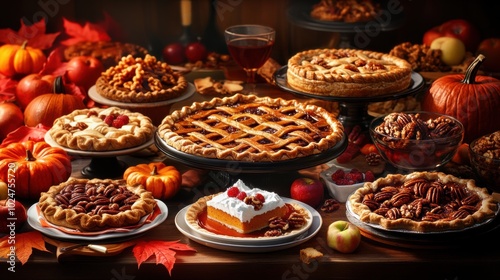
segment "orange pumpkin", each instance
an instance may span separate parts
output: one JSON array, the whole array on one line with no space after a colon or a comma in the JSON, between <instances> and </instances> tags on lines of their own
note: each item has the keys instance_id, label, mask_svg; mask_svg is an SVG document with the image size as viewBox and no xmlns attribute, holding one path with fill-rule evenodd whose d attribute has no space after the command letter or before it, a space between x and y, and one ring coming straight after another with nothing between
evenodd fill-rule
<instances>
[{"instance_id":1,"label":"orange pumpkin","mask_svg":"<svg viewBox=\"0 0 500 280\"><path fill-rule=\"evenodd\" d=\"M0 73L1 73L9 77L11 77L17 74L25 75L34 73L38 73L43 67L43 66L46 61L46 57L41 49L34 48L27 46L27 40L21 45L9 44L5 44L0 47Z\"/></svg>"},{"instance_id":2,"label":"orange pumpkin","mask_svg":"<svg viewBox=\"0 0 500 280\"><path fill-rule=\"evenodd\" d=\"M55 87L54 93L47 93L36 97L29 103L24 112L24 122L26 126L34 127L41 123L42 124L48 127L52 126L55 119L68 114L78 109L82 109L87 108L80 98L74 95L64 93L61 77L56 77L54 89Z\"/></svg>"},{"instance_id":3,"label":"orange pumpkin","mask_svg":"<svg viewBox=\"0 0 500 280\"><path fill-rule=\"evenodd\" d=\"M459 120L464 125L464 142L469 143L473 140L487 134L500 130L500 80L493 77L476 74L484 58L483 54L478 56L468 68L465 74L452 74L441 77L435 80L424 96L422 102L422 110L429 111L449 115Z\"/></svg>"},{"instance_id":4,"label":"orange pumpkin","mask_svg":"<svg viewBox=\"0 0 500 280\"><path fill-rule=\"evenodd\" d=\"M127 184L133 186L142 185L147 190L151 192L156 199L168 199L174 196L179 191L182 181L181 174L175 167L166 165L162 162L153 162L148 164L139 164L135 166L128 167L124 172L123 179L126 180Z\"/></svg>"},{"instance_id":5,"label":"orange pumpkin","mask_svg":"<svg viewBox=\"0 0 500 280\"><path fill-rule=\"evenodd\" d=\"M15 187L15 194L16 198L21 198L37 200L42 192L47 191L51 186L66 181L70 176L72 171L71 160L67 153L61 148L51 146L45 142L24 141L20 143L12 143L0 149L0 180L7 182Z\"/></svg>"}]
</instances>

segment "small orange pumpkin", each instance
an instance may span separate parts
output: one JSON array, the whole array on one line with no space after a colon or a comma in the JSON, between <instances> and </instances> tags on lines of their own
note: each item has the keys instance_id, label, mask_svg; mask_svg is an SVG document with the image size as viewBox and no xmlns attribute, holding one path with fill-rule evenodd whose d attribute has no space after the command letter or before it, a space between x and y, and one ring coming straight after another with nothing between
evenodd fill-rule
<instances>
[{"instance_id":1,"label":"small orange pumpkin","mask_svg":"<svg viewBox=\"0 0 500 280\"><path fill-rule=\"evenodd\" d=\"M9 44L5 44L0 47L0 72L6 76L11 77L17 74L25 75L34 73L38 73L43 67L43 66L46 61L46 57L41 49L34 48L27 46L27 40L21 45Z\"/></svg>"},{"instance_id":2,"label":"small orange pumpkin","mask_svg":"<svg viewBox=\"0 0 500 280\"><path fill-rule=\"evenodd\" d=\"M62 81L62 77L58 76L54 82L54 93L48 93L37 96L29 103L24 112L24 124L29 127L34 127L40 124L48 127L52 127L54 120L64 115L66 115L78 109L84 109L86 107L81 98L71 94L64 94L64 86Z\"/></svg>"},{"instance_id":3,"label":"small orange pumpkin","mask_svg":"<svg viewBox=\"0 0 500 280\"><path fill-rule=\"evenodd\" d=\"M67 153L61 148L51 146L44 141L36 142L30 140L19 143L12 143L4 147L0 148L0 180L7 182L14 185L16 198L34 199L35 200L39 199L40 193L48 190L52 185L56 185L67 180L71 174L72 170L71 160Z\"/></svg>"},{"instance_id":4,"label":"small orange pumpkin","mask_svg":"<svg viewBox=\"0 0 500 280\"><path fill-rule=\"evenodd\" d=\"M127 184L133 186L142 185L147 190L151 192L156 199L168 199L173 197L179 191L182 181L180 172L173 166L168 166L161 162L153 162L148 164L139 164L135 166L128 167L124 172L123 179L126 180Z\"/></svg>"}]
</instances>

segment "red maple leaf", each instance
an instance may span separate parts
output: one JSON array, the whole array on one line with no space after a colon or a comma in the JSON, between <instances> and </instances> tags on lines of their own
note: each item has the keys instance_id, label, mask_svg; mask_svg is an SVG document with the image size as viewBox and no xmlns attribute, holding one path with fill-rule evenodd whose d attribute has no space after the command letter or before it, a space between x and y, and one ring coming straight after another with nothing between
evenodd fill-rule
<instances>
[{"instance_id":1,"label":"red maple leaf","mask_svg":"<svg viewBox=\"0 0 500 280\"><path fill-rule=\"evenodd\" d=\"M87 22L81 26L79 23L73 22L63 17L63 24L66 35L70 37L62 41L61 40L61 44L67 46L75 44L79 42L86 41L94 42L99 41L110 41L111 39L107 33L106 28L98 24Z\"/></svg>"},{"instance_id":2,"label":"red maple leaf","mask_svg":"<svg viewBox=\"0 0 500 280\"><path fill-rule=\"evenodd\" d=\"M4 78L0 78L0 102L7 101L14 101L16 97L15 97L18 81L11 79L12 78L2 77Z\"/></svg>"},{"instance_id":3,"label":"red maple leaf","mask_svg":"<svg viewBox=\"0 0 500 280\"><path fill-rule=\"evenodd\" d=\"M154 254L156 258L156 264L161 264L166 267L170 275L175 263L176 259L175 257L176 251L192 252L196 252L196 250L187 245L180 243L178 239L177 241L140 241L134 246L133 251L134 256L138 263L138 268L145 261L149 259Z\"/></svg>"},{"instance_id":4,"label":"red maple leaf","mask_svg":"<svg viewBox=\"0 0 500 280\"><path fill-rule=\"evenodd\" d=\"M45 242L41 233L37 231L32 231L30 232L20 233L16 233L15 240L15 250L14 252L16 257L21 263L23 265L27 262L32 253L33 249L36 249L42 251L49 252L45 246ZM9 254L13 254L11 248L13 245L9 243L8 235L7 235L0 239L0 257L3 258L9 259Z\"/></svg>"},{"instance_id":5,"label":"red maple leaf","mask_svg":"<svg viewBox=\"0 0 500 280\"><path fill-rule=\"evenodd\" d=\"M0 147L4 147L12 143L20 143L26 141L32 141L36 142L43 141L46 133L50 127L47 127L42 124L38 124L38 125L34 127L22 126L9 133L4 139L1 144Z\"/></svg>"},{"instance_id":6,"label":"red maple leaf","mask_svg":"<svg viewBox=\"0 0 500 280\"><path fill-rule=\"evenodd\" d=\"M54 33L46 34L46 24L44 19L30 25L26 25L21 18L21 24L20 28L17 32L9 28L0 29L0 43L22 45L23 41L28 41L27 45L33 48L37 48L43 50L51 48L55 40L60 33L58 32Z\"/></svg>"}]
</instances>

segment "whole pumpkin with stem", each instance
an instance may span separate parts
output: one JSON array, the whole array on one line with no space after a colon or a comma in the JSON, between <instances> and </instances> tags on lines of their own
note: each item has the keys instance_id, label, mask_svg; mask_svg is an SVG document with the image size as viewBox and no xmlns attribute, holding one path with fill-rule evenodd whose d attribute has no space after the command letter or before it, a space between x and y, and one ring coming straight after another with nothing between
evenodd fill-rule
<instances>
[{"instance_id":1,"label":"whole pumpkin with stem","mask_svg":"<svg viewBox=\"0 0 500 280\"><path fill-rule=\"evenodd\" d=\"M460 121L464 127L464 142L469 143L473 140L487 134L500 130L500 80L490 76L478 75L478 71L485 57L480 54L475 59L468 67L465 74L452 74L441 77L435 80L424 95L422 101L422 110L445 114L454 117Z\"/></svg>"},{"instance_id":2,"label":"whole pumpkin with stem","mask_svg":"<svg viewBox=\"0 0 500 280\"><path fill-rule=\"evenodd\" d=\"M179 191L182 181L181 173L173 166L166 165L162 162L152 162L147 164L146 163L128 167L123 174L123 179L126 180L127 184L133 186L141 186L152 193L155 198L160 199L168 199L173 197Z\"/></svg>"},{"instance_id":3,"label":"whole pumpkin with stem","mask_svg":"<svg viewBox=\"0 0 500 280\"><path fill-rule=\"evenodd\" d=\"M0 47L0 72L6 76L11 77L17 75L25 75L34 73L38 73L43 67L43 66L46 61L46 57L44 53L40 49L34 48L27 46L28 41L24 41L22 45L10 44L5 44Z\"/></svg>"},{"instance_id":4,"label":"whole pumpkin with stem","mask_svg":"<svg viewBox=\"0 0 500 280\"><path fill-rule=\"evenodd\" d=\"M0 148L0 180L15 185L15 198L20 198L37 200L40 196L40 193L48 190L52 185L56 185L67 180L70 176L72 171L71 159L67 153L61 148L57 147L53 147L43 141L37 142L29 140L19 143L12 143L4 147Z\"/></svg>"},{"instance_id":5,"label":"whole pumpkin with stem","mask_svg":"<svg viewBox=\"0 0 500 280\"><path fill-rule=\"evenodd\" d=\"M52 127L54 120L64 115L69 114L75 110L87 108L81 99L81 98L71 94L66 94L64 91L64 84L61 76L57 76L54 81L54 92L40 95L34 98L27 106L24 112L24 122L26 126L33 127L37 126L38 124L42 124L48 127Z\"/></svg>"}]
</instances>

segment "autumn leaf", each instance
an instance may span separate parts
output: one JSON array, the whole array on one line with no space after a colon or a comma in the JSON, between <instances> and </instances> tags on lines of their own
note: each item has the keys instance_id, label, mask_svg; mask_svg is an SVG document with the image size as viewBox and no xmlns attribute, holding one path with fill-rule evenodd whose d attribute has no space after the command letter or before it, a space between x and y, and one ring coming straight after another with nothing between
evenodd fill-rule
<instances>
[{"instance_id":1,"label":"autumn leaf","mask_svg":"<svg viewBox=\"0 0 500 280\"><path fill-rule=\"evenodd\" d=\"M63 45L68 46L84 41L96 42L97 41L110 41L111 39L107 33L104 27L98 24L87 22L82 26L79 23L73 22L63 17L63 25L65 30L65 34L70 37L60 42Z\"/></svg>"},{"instance_id":2,"label":"autumn leaf","mask_svg":"<svg viewBox=\"0 0 500 280\"><path fill-rule=\"evenodd\" d=\"M9 259L9 255L12 254L11 247L14 246L15 248L15 254L17 258L23 266L27 261L32 253L32 248L42 251L49 252L45 246L45 242L41 233L37 231L32 231L30 232L20 233L16 233L15 238L15 244L10 244L9 239L10 235L5 236L0 239L0 257Z\"/></svg>"},{"instance_id":3,"label":"autumn leaf","mask_svg":"<svg viewBox=\"0 0 500 280\"><path fill-rule=\"evenodd\" d=\"M9 28L4 29L0 29L0 42L7 44L14 44L21 45L24 41L28 41L27 45L33 48L37 48L43 50L51 48L55 40L60 33L58 32L54 33L46 34L46 24L44 19L30 25L26 25L21 18L21 24L20 28L17 32Z\"/></svg>"},{"instance_id":4,"label":"autumn leaf","mask_svg":"<svg viewBox=\"0 0 500 280\"><path fill-rule=\"evenodd\" d=\"M138 268L145 261L147 261L151 256L155 255L156 259L156 264L161 264L166 267L170 275L176 260L175 255L177 251L192 252L196 252L196 250L187 245L181 243L177 240L178 241L140 241L135 245L133 249L133 253L138 263Z\"/></svg>"},{"instance_id":5,"label":"autumn leaf","mask_svg":"<svg viewBox=\"0 0 500 280\"><path fill-rule=\"evenodd\" d=\"M4 78L0 78L0 102L7 101L14 101L16 97L15 97L18 81L11 79L12 78L2 77Z\"/></svg>"},{"instance_id":6,"label":"autumn leaf","mask_svg":"<svg viewBox=\"0 0 500 280\"><path fill-rule=\"evenodd\" d=\"M36 142L44 141L44 138L46 133L50 127L47 127L42 124L38 124L38 125L34 127L22 126L9 133L6 137L1 143L0 147L4 147L12 143L19 143L30 140Z\"/></svg>"}]
</instances>

